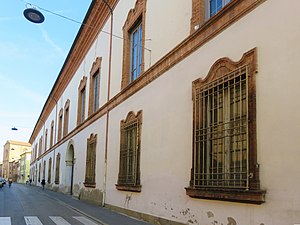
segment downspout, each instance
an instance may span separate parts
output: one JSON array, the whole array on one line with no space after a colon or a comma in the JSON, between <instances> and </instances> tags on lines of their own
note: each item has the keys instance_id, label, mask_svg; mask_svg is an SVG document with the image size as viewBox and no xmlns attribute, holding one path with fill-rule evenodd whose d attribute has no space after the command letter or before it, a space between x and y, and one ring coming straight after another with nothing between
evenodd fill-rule
<instances>
[{"instance_id":1,"label":"downspout","mask_svg":"<svg viewBox=\"0 0 300 225\"><path fill-rule=\"evenodd\" d=\"M103 208L105 206L106 196L107 175L107 168L108 148L108 142L109 122L109 108L107 108L106 129L105 135L106 133L105 140L105 150L104 167L104 171L103 190L103 195L102 204ZM113 10L106 0L102 0L106 5L109 9L111 15L110 26L110 42L109 53L108 72L108 80L107 99L107 105L110 99L110 87L111 71L112 51L112 45L113 25Z\"/></svg>"}]
</instances>

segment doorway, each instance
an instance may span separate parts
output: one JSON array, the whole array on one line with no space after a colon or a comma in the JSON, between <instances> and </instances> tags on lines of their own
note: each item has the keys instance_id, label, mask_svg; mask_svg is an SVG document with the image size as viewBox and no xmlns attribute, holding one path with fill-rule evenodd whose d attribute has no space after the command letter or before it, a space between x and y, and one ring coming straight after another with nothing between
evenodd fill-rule
<instances>
[{"instance_id":1,"label":"doorway","mask_svg":"<svg viewBox=\"0 0 300 225\"><path fill-rule=\"evenodd\" d=\"M67 193L71 195L73 194L73 188L74 170L75 159L74 154L74 146L71 139L68 145L68 146L66 154L66 179Z\"/></svg>"}]
</instances>

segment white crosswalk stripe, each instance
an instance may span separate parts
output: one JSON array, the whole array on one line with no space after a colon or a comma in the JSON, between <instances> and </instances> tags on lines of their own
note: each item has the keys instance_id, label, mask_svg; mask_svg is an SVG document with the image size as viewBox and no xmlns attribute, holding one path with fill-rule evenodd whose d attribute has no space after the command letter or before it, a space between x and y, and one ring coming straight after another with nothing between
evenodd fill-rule
<instances>
[{"instance_id":1,"label":"white crosswalk stripe","mask_svg":"<svg viewBox=\"0 0 300 225\"><path fill-rule=\"evenodd\" d=\"M88 219L84 217L80 216L74 216L72 217L79 221L85 225L97 225L99 224L95 223Z\"/></svg>"},{"instance_id":2,"label":"white crosswalk stripe","mask_svg":"<svg viewBox=\"0 0 300 225\"><path fill-rule=\"evenodd\" d=\"M37 216L24 216L24 218L26 225L43 225L43 224ZM72 225L68 221L60 216L49 216L50 219L57 225ZM73 216L73 218L80 222L84 225L99 225L83 216ZM0 225L11 225L11 217L0 217Z\"/></svg>"},{"instance_id":3,"label":"white crosswalk stripe","mask_svg":"<svg viewBox=\"0 0 300 225\"><path fill-rule=\"evenodd\" d=\"M72 225L68 222L63 218L59 216L49 216L50 219L57 225Z\"/></svg>"},{"instance_id":4,"label":"white crosswalk stripe","mask_svg":"<svg viewBox=\"0 0 300 225\"><path fill-rule=\"evenodd\" d=\"M0 217L0 224L3 225L11 225L11 221L10 217Z\"/></svg>"},{"instance_id":5,"label":"white crosswalk stripe","mask_svg":"<svg viewBox=\"0 0 300 225\"><path fill-rule=\"evenodd\" d=\"M26 224L27 225L43 225L40 220L39 220L37 216L24 216L24 217Z\"/></svg>"}]
</instances>

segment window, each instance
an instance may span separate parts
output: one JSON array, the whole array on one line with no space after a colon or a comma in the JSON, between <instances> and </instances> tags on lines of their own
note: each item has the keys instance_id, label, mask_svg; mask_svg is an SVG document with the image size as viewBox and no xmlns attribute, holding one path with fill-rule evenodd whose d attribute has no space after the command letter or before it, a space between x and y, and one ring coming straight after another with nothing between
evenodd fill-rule
<instances>
[{"instance_id":1,"label":"window","mask_svg":"<svg viewBox=\"0 0 300 225\"><path fill-rule=\"evenodd\" d=\"M58 128L58 136L57 137L58 141L60 141L62 137L62 128L63 114L63 109L61 109L59 113Z\"/></svg>"},{"instance_id":2,"label":"window","mask_svg":"<svg viewBox=\"0 0 300 225\"><path fill-rule=\"evenodd\" d=\"M45 147L44 151L46 152L47 151L47 147L48 135L48 129L46 129L45 134Z\"/></svg>"},{"instance_id":3,"label":"window","mask_svg":"<svg viewBox=\"0 0 300 225\"><path fill-rule=\"evenodd\" d=\"M69 110L70 104L70 100L68 99L65 104L64 109L64 120L63 133L64 138L68 133L69 116Z\"/></svg>"},{"instance_id":4,"label":"window","mask_svg":"<svg viewBox=\"0 0 300 225\"><path fill-rule=\"evenodd\" d=\"M229 0L208 0L208 9L207 7L208 13L208 17L212 17L213 16L219 11L228 3L231 1Z\"/></svg>"},{"instance_id":5,"label":"window","mask_svg":"<svg viewBox=\"0 0 300 225\"><path fill-rule=\"evenodd\" d=\"M191 33L198 29L200 25L201 25L207 20L213 16L218 12L227 4L233 0L192 0L192 9L191 28Z\"/></svg>"},{"instance_id":6,"label":"window","mask_svg":"<svg viewBox=\"0 0 300 225\"><path fill-rule=\"evenodd\" d=\"M41 156L42 152L42 139L43 141L42 135L39 140L39 149L38 156Z\"/></svg>"},{"instance_id":7,"label":"window","mask_svg":"<svg viewBox=\"0 0 300 225\"><path fill-rule=\"evenodd\" d=\"M60 176L59 178L60 170L60 153L58 153L56 157L56 163L55 178L55 184L59 184L59 182Z\"/></svg>"},{"instance_id":8,"label":"window","mask_svg":"<svg viewBox=\"0 0 300 225\"><path fill-rule=\"evenodd\" d=\"M81 124L84 121L85 117L85 110L86 92L86 85L87 77L84 76L80 83L78 90L78 104L77 121L77 125Z\"/></svg>"},{"instance_id":9,"label":"window","mask_svg":"<svg viewBox=\"0 0 300 225\"><path fill-rule=\"evenodd\" d=\"M84 185L87 187L95 187L95 177L96 159L96 149L97 139L97 135L92 134L91 133L90 138L87 139L87 146L86 165L86 170L85 181Z\"/></svg>"},{"instance_id":10,"label":"window","mask_svg":"<svg viewBox=\"0 0 300 225\"><path fill-rule=\"evenodd\" d=\"M136 116L132 111L127 116L126 120L122 120L120 126L120 153L119 170L118 181L116 187L118 190L122 190L139 192L141 191L140 178L140 146L142 118L142 111L139 111Z\"/></svg>"},{"instance_id":11,"label":"window","mask_svg":"<svg viewBox=\"0 0 300 225\"><path fill-rule=\"evenodd\" d=\"M41 163L39 163L39 167L38 176L38 182L40 182L41 174Z\"/></svg>"},{"instance_id":12,"label":"window","mask_svg":"<svg viewBox=\"0 0 300 225\"><path fill-rule=\"evenodd\" d=\"M51 123L50 138L50 149L53 145L54 131L54 122L53 119Z\"/></svg>"},{"instance_id":13,"label":"window","mask_svg":"<svg viewBox=\"0 0 300 225\"><path fill-rule=\"evenodd\" d=\"M45 179L46 165L46 161L44 161L43 168L43 179Z\"/></svg>"},{"instance_id":14,"label":"window","mask_svg":"<svg viewBox=\"0 0 300 225\"><path fill-rule=\"evenodd\" d=\"M264 191L259 190L259 175L258 166L256 158L256 135L255 77L256 50L252 50L246 53L240 62L234 63L227 58L220 59L212 68L209 75L203 80L196 80L193 84L194 117L193 142L193 156L190 186L187 190L187 194L193 197L224 200L245 202L259 204L264 203Z\"/></svg>"},{"instance_id":15,"label":"window","mask_svg":"<svg viewBox=\"0 0 300 225\"><path fill-rule=\"evenodd\" d=\"M48 179L47 181L50 185L51 181L51 174L52 162L52 158L50 158L48 164Z\"/></svg>"},{"instance_id":16,"label":"window","mask_svg":"<svg viewBox=\"0 0 300 225\"><path fill-rule=\"evenodd\" d=\"M99 106L100 85L100 74L102 58L101 57L97 57L95 62L93 64L90 74L90 85L89 104L89 115L90 115L98 110Z\"/></svg>"},{"instance_id":17,"label":"window","mask_svg":"<svg viewBox=\"0 0 300 225\"><path fill-rule=\"evenodd\" d=\"M134 9L130 10L125 23L123 27L123 34L124 38L123 47L123 61L122 82L122 89L129 85L132 82L138 78L144 70L144 61L145 23L146 4L146 0L137 0Z\"/></svg>"},{"instance_id":18,"label":"window","mask_svg":"<svg viewBox=\"0 0 300 225\"><path fill-rule=\"evenodd\" d=\"M142 52L143 54L142 47L142 23L140 22L134 29L130 34L130 39L131 45L130 50L131 54L130 61L130 82L134 81L141 73L142 59Z\"/></svg>"}]
</instances>

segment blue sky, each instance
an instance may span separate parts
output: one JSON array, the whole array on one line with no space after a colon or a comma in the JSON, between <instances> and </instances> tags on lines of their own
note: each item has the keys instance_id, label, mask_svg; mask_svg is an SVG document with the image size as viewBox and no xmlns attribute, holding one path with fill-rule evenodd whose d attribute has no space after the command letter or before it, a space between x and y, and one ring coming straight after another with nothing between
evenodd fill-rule
<instances>
[{"instance_id":1,"label":"blue sky","mask_svg":"<svg viewBox=\"0 0 300 225\"><path fill-rule=\"evenodd\" d=\"M46 100L58 75L73 42L81 25L53 14L42 10L43 9L59 14L77 21L82 22L92 0L81 0L69 1L65 0L49 1L35 0L31 1L17 0L2 0L0 10L0 146L0 161L2 161L3 152L3 147L7 140L28 141ZM28 21L23 17L23 10L30 6L26 3L31 3L45 15L45 22L41 24L35 24ZM14 126L18 128L18 132L10 130Z\"/></svg>"}]
</instances>

